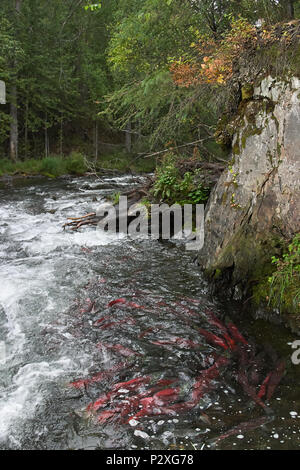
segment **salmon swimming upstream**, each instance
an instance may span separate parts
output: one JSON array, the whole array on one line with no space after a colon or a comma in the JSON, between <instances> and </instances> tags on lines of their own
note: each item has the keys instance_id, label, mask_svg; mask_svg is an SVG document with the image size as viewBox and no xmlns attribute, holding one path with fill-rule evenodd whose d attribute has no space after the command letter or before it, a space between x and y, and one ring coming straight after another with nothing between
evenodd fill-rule
<instances>
[{"instance_id":1,"label":"salmon swimming upstream","mask_svg":"<svg viewBox=\"0 0 300 470\"><path fill-rule=\"evenodd\" d=\"M272 421L275 418L271 417L264 416L259 418L251 420L247 422L242 423L237 426L234 427L223 434L207 442L210 446L214 446L221 441L222 441L232 436L252 431Z\"/></svg>"},{"instance_id":2,"label":"salmon swimming upstream","mask_svg":"<svg viewBox=\"0 0 300 470\"><path fill-rule=\"evenodd\" d=\"M203 336L204 336L208 343L209 343L216 346L220 346L224 349L226 350L230 348L229 347L225 341L223 339L216 335L208 331L201 328L198 328L199 333Z\"/></svg>"},{"instance_id":3,"label":"salmon swimming upstream","mask_svg":"<svg viewBox=\"0 0 300 470\"><path fill-rule=\"evenodd\" d=\"M98 399L88 405L87 412L96 414L99 423L105 423L111 420L127 423L132 420L148 416L169 415L173 416L187 412L198 406L200 401L205 395L219 386L221 377L230 364L234 377L248 397L268 414L273 412L263 400L270 400L284 373L285 365L278 360L274 369L266 375L265 367L259 367L255 378L252 371L261 365L260 360L254 349L231 321L222 322L212 311L208 310L203 315L211 328L207 329L198 327L193 317L201 317L195 309L195 303L190 308L177 301L177 308L174 308L174 302L169 305L165 302L154 303L155 312L123 297L111 301L105 306L112 311L95 321L94 326L98 326L96 335L107 338L115 331L114 338L118 337L120 329L118 327L126 324L137 325L136 337L144 343L171 348L177 347L194 350L204 345L188 338L167 335L167 328L163 325L149 327L142 325L146 330L142 330L139 321L145 322L146 316L150 312L160 315L162 310L168 315L175 315L185 326L192 327L191 333L198 331L213 348L205 357L201 357L201 370L197 370L196 377L189 387L183 381L183 376L171 379L165 378L158 380L156 374L147 374L110 385L109 390L101 394ZM123 335L122 339L114 342L99 342L96 347L107 349L117 355L133 359L132 363L138 366L141 354L128 347L124 339L132 345L133 327L129 332L128 339ZM85 387L112 377L117 373L128 368L128 363L121 362L107 371L100 372L92 377L72 382L71 386L78 388ZM117 306L135 309L144 309L142 318L132 310L131 317L115 318L123 313ZM156 333L160 333L163 329L165 339L153 339ZM86 299L87 308L83 311L87 313L92 303L90 299ZM226 435L233 435L237 429L232 429ZM256 424L252 422L249 429Z\"/></svg>"},{"instance_id":4,"label":"salmon swimming upstream","mask_svg":"<svg viewBox=\"0 0 300 470\"><path fill-rule=\"evenodd\" d=\"M172 346L177 345L181 347L182 348L194 348L201 347L201 343L196 343L191 340L184 339L184 338L175 337L169 340L166 340L150 341L152 344L160 346L164 346L168 345Z\"/></svg>"},{"instance_id":5,"label":"salmon swimming upstream","mask_svg":"<svg viewBox=\"0 0 300 470\"><path fill-rule=\"evenodd\" d=\"M132 308L143 309L144 307L139 305L134 302L128 301L124 298L120 298L115 300L114 300L108 303L108 305L107 305L109 308L114 306L115 305L120 304L124 304L122 305L128 306Z\"/></svg>"},{"instance_id":6,"label":"salmon swimming upstream","mask_svg":"<svg viewBox=\"0 0 300 470\"><path fill-rule=\"evenodd\" d=\"M117 372L118 372L127 368L130 364L129 362L120 362L108 370L102 371L89 378L83 379L78 380L70 383L69 386L80 389L79 388L88 386L106 379L109 378Z\"/></svg>"},{"instance_id":7,"label":"salmon swimming upstream","mask_svg":"<svg viewBox=\"0 0 300 470\"><path fill-rule=\"evenodd\" d=\"M129 348L122 346L124 345L118 344L114 344L98 343L97 346L100 349L106 348L107 349L115 352L120 354L125 357L130 357L136 355L142 356L138 353Z\"/></svg>"}]
</instances>

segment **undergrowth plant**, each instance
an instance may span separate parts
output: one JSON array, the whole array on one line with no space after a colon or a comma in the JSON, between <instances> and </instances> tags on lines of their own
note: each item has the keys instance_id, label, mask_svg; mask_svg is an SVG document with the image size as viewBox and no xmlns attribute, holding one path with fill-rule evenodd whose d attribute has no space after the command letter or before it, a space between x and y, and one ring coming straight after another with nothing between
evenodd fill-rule
<instances>
[{"instance_id":1,"label":"undergrowth plant","mask_svg":"<svg viewBox=\"0 0 300 470\"><path fill-rule=\"evenodd\" d=\"M287 253L283 254L282 258L272 257L272 264L276 265L276 269L273 274L269 277L268 281L270 285L269 304L282 310L290 310L294 312L300 312L300 234L297 234L289 245Z\"/></svg>"},{"instance_id":2,"label":"undergrowth plant","mask_svg":"<svg viewBox=\"0 0 300 470\"><path fill-rule=\"evenodd\" d=\"M163 162L156 168L156 178L152 192L153 196L169 203L176 203L181 205L188 204L199 204L204 203L207 201L209 194L209 188L205 187L202 183L198 181L201 170L197 169L193 172L187 172L182 176L176 164L176 157L170 153L164 157Z\"/></svg>"}]
</instances>

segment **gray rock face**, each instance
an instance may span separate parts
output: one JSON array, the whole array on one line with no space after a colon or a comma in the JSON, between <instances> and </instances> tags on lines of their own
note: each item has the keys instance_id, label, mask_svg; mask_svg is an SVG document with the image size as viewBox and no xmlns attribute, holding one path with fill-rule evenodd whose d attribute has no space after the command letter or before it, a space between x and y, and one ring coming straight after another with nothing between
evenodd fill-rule
<instances>
[{"instance_id":1,"label":"gray rock face","mask_svg":"<svg viewBox=\"0 0 300 470\"><path fill-rule=\"evenodd\" d=\"M242 285L245 279L257 278L262 270L265 263L270 261L277 240L281 238L288 240L300 229L300 79L293 78L287 82L279 82L270 77L266 77L255 90L253 100L242 103L238 116L229 124L236 126L233 141L233 157L228 169L224 171L211 195L206 209L205 224L205 244L199 255L200 264L211 274L217 276L219 272L228 269L230 273L230 280L233 285Z\"/></svg>"}]
</instances>

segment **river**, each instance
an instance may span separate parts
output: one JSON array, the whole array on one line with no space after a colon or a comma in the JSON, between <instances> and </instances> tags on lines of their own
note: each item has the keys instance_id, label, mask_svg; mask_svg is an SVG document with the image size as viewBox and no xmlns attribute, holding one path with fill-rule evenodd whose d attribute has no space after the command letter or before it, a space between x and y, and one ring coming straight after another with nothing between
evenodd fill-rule
<instances>
[{"instance_id":1,"label":"river","mask_svg":"<svg viewBox=\"0 0 300 470\"><path fill-rule=\"evenodd\" d=\"M107 195L139 184L140 178L123 176L99 180L91 178L24 180L0 188L0 449L298 449L300 442L300 426L299 367L291 363L291 344L296 338L281 325L271 325L262 319L254 320L242 314L243 307L239 302L211 297L208 284L193 261L196 253L189 253L180 243L132 240L121 234L102 233L89 226L74 232L61 229L68 217L75 217L95 210ZM262 381L283 358L286 364L285 373L265 409L253 400L243 385L243 373L252 377L258 391ZM215 319L224 325L234 321L246 342L234 348L219 346L206 336L203 330L220 337L222 332ZM154 393L158 398L153 402Z\"/></svg>"}]
</instances>

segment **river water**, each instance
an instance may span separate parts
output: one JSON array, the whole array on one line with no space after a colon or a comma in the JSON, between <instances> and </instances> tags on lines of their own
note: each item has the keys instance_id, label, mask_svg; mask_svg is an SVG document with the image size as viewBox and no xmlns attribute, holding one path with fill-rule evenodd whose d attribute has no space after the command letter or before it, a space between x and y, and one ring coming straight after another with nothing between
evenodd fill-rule
<instances>
[{"instance_id":1,"label":"river water","mask_svg":"<svg viewBox=\"0 0 300 470\"><path fill-rule=\"evenodd\" d=\"M167 242L130 240L123 234L102 233L89 226L75 232L62 230L67 217L75 217L95 210L107 195L139 184L142 179L126 176L118 178L105 178L101 181L90 178L51 180L28 180L0 188L0 449L298 449L300 442L300 426L299 367L291 363L291 344L296 338L281 325L271 325L260 319L255 322L242 314L243 306L237 302L213 298L199 268L192 262L196 255L185 250L183 245ZM269 400L253 398L253 388L262 394L261 383L271 373L276 383L276 371L285 362L284 374ZM224 330L233 321L243 338L233 337L219 345L214 337L224 338Z\"/></svg>"}]
</instances>

